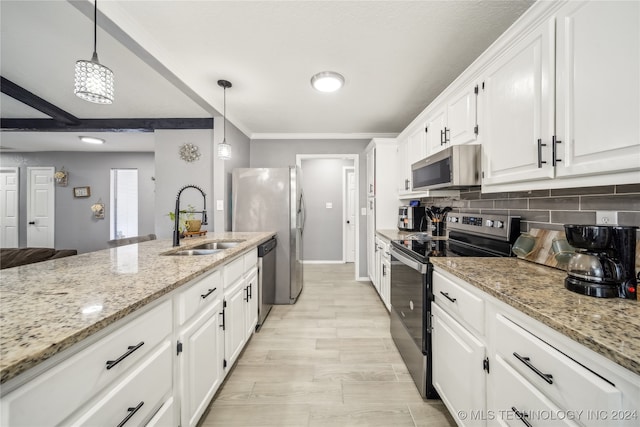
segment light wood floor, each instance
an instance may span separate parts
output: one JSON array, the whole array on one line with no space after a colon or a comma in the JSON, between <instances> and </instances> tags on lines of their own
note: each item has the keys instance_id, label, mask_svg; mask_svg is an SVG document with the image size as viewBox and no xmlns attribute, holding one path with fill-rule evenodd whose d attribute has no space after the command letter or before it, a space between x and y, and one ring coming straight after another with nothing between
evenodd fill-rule
<instances>
[{"instance_id":1,"label":"light wood floor","mask_svg":"<svg viewBox=\"0 0 640 427\"><path fill-rule=\"evenodd\" d=\"M290 306L274 306L262 329L254 335L210 407L209 412L201 422L201 426L395 426L456 426L441 401L422 401L389 334L389 316L371 283L354 281L353 264L341 265L305 265L305 285L298 303Z\"/></svg>"}]
</instances>

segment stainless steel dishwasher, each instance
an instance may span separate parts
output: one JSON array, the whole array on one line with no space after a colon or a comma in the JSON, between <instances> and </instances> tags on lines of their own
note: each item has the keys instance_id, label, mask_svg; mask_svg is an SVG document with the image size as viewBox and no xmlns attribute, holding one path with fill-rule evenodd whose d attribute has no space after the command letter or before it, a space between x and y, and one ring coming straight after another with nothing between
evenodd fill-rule
<instances>
[{"instance_id":1,"label":"stainless steel dishwasher","mask_svg":"<svg viewBox=\"0 0 640 427\"><path fill-rule=\"evenodd\" d=\"M258 246L258 299L259 301L257 330L261 327L270 311L275 301L276 273L276 254L275 249L277 245L277 240L273 238Z\"/></svg>"}]
</instances>

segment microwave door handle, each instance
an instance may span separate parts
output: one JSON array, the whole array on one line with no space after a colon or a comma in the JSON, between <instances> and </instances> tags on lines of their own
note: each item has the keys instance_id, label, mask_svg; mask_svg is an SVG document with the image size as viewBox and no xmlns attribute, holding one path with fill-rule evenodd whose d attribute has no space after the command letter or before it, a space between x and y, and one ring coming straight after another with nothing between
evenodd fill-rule
<instances>
[{"instance_id":1,"label":"microwave door handle","mask_svg":"<svg viewBox=\"0 0 640 427\"><path fill-rule=\"evenodd\" d=\"M404 255L393 248L391 248L390 252L392 257L397 259L404 264L417 271L423 274L425 274L427 270L426 264L423 264Z\"/></svg>"}]
</instances>

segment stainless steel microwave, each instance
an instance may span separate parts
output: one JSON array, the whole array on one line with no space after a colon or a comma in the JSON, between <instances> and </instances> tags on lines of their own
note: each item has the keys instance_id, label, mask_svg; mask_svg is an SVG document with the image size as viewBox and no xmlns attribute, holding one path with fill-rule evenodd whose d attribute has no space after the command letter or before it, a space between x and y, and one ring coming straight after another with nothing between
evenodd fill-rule
<instances>
[{"instance_id":1,"label":"stainless steel microwave","mask_svg":"<svg viewBox=\"0 0 640 427\"><path fill-rule=\"evenodd\" d=\"M424 159L412 164L412 190L424 190L449 188L453 189L457 188L481 185L481 145L456 145L445 149Z\"/></svg>"}]
</instances>

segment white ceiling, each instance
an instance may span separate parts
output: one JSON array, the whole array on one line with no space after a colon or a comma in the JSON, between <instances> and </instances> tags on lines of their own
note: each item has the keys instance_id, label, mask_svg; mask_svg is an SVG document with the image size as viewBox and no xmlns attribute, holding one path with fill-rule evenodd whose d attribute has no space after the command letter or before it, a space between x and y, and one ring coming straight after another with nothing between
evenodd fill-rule
<instances>
[{"instance_id":1,"label":"white ceiling","mask_svg":"<svg viewBox=\"0 0 640 427\"><path fill-rule=\"evenodd\" d=\"M73 95L73 68L76 60L91 58L93 38L93 5L87 0L71 1L1 1L1 75L79 118L113 118L212 117L222 111L222 89L215 83L222 78L234 84L227 92L227 118L250 137L286 134L395 134L401 131L449 84L533 3L529 0L395 1L99 1L98 53L101 62L115 71L116 101L109 106L86 103ZM311 89L310 76L326 69L344 74L346 85L339 93L325 94ZM30 113L4 96L0 100L1 118L25 118ZM11 131L1 133L2 145L14 142Z\"/></svg>"}]
</instances>

